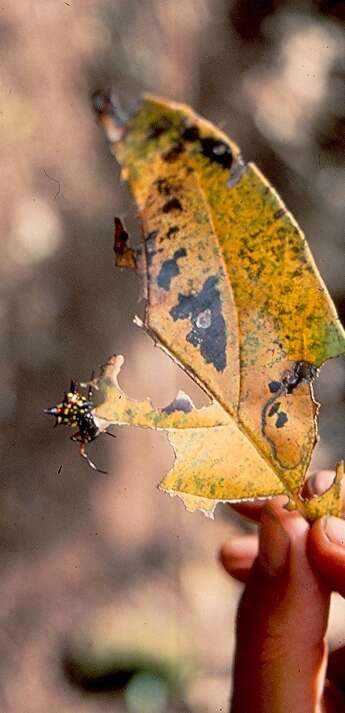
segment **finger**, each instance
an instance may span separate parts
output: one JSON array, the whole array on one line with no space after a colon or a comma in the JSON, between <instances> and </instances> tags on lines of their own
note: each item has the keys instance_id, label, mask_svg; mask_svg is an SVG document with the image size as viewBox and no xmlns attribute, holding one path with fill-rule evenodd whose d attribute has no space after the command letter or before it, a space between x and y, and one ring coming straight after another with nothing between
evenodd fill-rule
<instances>
[{"instance_id":1,"label":"finger","mask_svg":"<svg viewBox=\"0 0 345 713\"><path fill-rule=\"evenodd\" d=\"M263 500L259 500L249 501L241 503L235 504L230 504L231 508L241 515L255 522L259 522L261 517L262 510L269 500L264 498Z\"/></svg>"},{"instance_id":2,"label":"finger","mask_svg":"<svg viewBox=\"0 0 345 713\"><path fill-rule=\"evenodd\" d=\"M324 638L327 625L329 602L329 591L314 573L307 558L306 548L309 526L299 513L286 511L283 506L285 498L277 498L262 511L259 553L252 570L240 604L237 625L237 642L235 658L232 713L285 713L291 711L302 713L318 709L324 681L325 658L326 648Z\"/></svg>"},{"instance_id":3,"label":"finger","mask_svg":"<svg viewBox=\"0 0 345 713\"><path fill-rule=\"evenodd\" d=\"M321 495L332 485L335 476L335 472L330 470L321 470L310 474L304 485L302 493L303 497L309 498L315 495ZM265 506L271 500L267 497L266 499L250 501L229 505L233 509L241 515L255 522L259 522L260 520L262 511ZM344 499L345 497L345 489L344 491Z\"/></svg>"},{"instance_id":4,"label":"finger","mask_svg":"<svg viewBox=\"0 0 345 713\"><path fill-rule=\"evenodd\" d=\"M345 521L339 518L330 517L317 520L311 528L308 539L308 555L315 571L319 572L328 587L345 597ZM327 678L335 686L344 691L345 685L345 646L330 654L327 671ZM345 695L341 692L342 700L345 705ZM345 706L339 710L345 710Z\"/></svg>"},{"instance_id":5,"label":"finger","mask_svg":"<svg viewBox=\"0 0 345 713\"><path fill-rule=\"evenodd\" d=\"M309 476L305 482L302 493L303 497L311 497L314 495L320 495L324 493L332 484L334 480L335 475L334 471L324 469L313 473Z\"/></svg>"},{"instance_id":6,"label":"finger","mask_svg":"<svg viewBox=\"0 0 345 713\"><path fill-rule=\"evenodd\" d=\"M224 543L220 550L219 558L226 572L236 579L242 582L246 582L248 578L253 563L258 553L258 537L254 535L236 537Z\"/></svg>"},{"instance_id":7,"label":"finger","mask_svg":"<svg viewBox=\"0 0 345 713\"><path fill-rule=\"evenodd\" d=\"M245 553L245 544L241 545L241 551L238 552L232 548L237 547L237 543L237 539L227 542L220 551L220 560L225 570L234 578L242 582L247 582L250 572L252 566L257 553L257 545L252 553ZM310 497L323 494L333 483L335 475L334 471L328 470L322 470L310 475L304 486L303 493L303 497ZM259 501L247 502L231 506L234 510L243 516L253 521L259 522L264 505L269 501L267 499ZM254 541L256 536L252 536Z\"/></svg>"},{"instance_id":8,"label":"finger","mask_svg":"<svg viewBox=\"0 0 345 713\"><path fill-rule=\"evenodd\" d=\"M308 553L311 563L315 570L319 572L329 588L338 592L345 597L345 521L339 518L331 516L316 521L311 528L308 540Z\"/></svg>"}]
</instances>

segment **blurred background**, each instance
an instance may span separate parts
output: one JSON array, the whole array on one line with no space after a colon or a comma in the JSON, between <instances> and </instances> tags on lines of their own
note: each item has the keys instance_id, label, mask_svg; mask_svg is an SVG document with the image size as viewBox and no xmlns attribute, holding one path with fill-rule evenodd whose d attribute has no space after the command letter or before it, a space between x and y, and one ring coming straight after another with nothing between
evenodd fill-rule
<instances>
[{"instance_id":1,"label":"blurred background","mask_svg":"<svg viewBox=\"0 0 345 713\"><path fill-rule=\"evenodd\" d=\"M200 514L186 514L180 501L157 493L155 486L172 463L172 453L163 434L117 428L117 440L101 438L88 449L98 466L109 470L107 477L95 473L81 460L65 429L54 429L42 409L59 401L71 378L87 380L92 370L114 352L126 355L121 384L131 395L140 398L151 395L156 405L166 405L181 387L200 404L203 398L194 385L131 323L133 313L143 314L135 275L113 269L113 216L122 216L136 241L140 233L134 208L91 110L90 96L96 89L114 87L125 107L145 89L190 104L229 133L240 144L245 159L255 161L276 187L304 229L318 265L343 318L345 314L343 203L345 179L344 3L336 0L261 0L44 0L2 0L0 8L1 247L1 367L0 592L0 708L3 713L89 712L142 713L212 713L227 710L235 613L241 586L228 581L217 563L217 549L236 530L249 528L225 507L218 507L214 523ZM344 453L344 363L339 360L324 367L317 389L322 405L320 420L321 439L312 467L332 467ZM345 634L342 604L335 602L331 635L337 643Z\"/></svg>"}]
</instances>

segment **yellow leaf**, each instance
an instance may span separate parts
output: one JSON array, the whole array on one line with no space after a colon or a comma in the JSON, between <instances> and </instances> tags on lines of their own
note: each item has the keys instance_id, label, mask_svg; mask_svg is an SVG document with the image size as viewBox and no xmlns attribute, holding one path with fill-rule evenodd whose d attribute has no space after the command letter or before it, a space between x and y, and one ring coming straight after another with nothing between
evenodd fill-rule
<instances>
[{"instance_id":1,"label":"yellow leaf","mask_svg":"<svg viewBox=\"0 0 345 713\"><path fill-rule=\"evenodd\" d=\"M276 193L254 164L244 164L237 146L221 131L183 105L145 96L124 127L120 127L109 99L98 107L100 121L104 124L114 152L136 200L143 228L148 300L144 327L200 385L211 398L211 407L196 410L184 394L177 397L177 408L154 410L149 400L140 403L126 398L117 385L119 357L107 367L97 386L104 390L104 402L94 414L106 423L124 423L166 429L176 454L174 467L159 487L182 498L188 508L212 513L218 501L234 501L285 493L290 496L290 506L301 509L311 520L323 511L338 511L340 499L339 472L333 487L321 498L306 502L299 496L317 436L316 423L317 407L313 398L312 384L323 361L345 352L345 336L326 288L318 272L302 232Z\"/></svg>"}]
</instances>

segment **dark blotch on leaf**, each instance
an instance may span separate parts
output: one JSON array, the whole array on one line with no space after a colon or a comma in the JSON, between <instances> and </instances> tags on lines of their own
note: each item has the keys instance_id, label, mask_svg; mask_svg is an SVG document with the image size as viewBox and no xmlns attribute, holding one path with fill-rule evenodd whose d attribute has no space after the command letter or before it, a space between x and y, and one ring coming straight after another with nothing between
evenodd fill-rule
<instances>
[{"instance_id":1,"label":"dark blotch on leaf","mask_svg":"<svg viewBox=\"0 0 345 713\"><path fill-rule=\"evenodd\" d=\"M179 228L178 226L172 226L168 229L167 233L167 237L170 238L172 237L178 232Z\"/></svg>"},{"instance_id":2,"label":"dark blotch on leaf","mask_svg":"<svg viewBox=\"0 0 345 713\"><path fill-rule=\"evenodd\" d=\"M151 123L147 135L147 139L153 139L157 138L162 134L170 130L172 125L168 118L163 116L156 121Z\"/></svg>"},{"instance_id":3,"label":"dark blotch on leaf","mask_svg":"<svg viewBox=\"0 0 345 713\"><path fill-rule=\"evenodd\" d=\"M167 213L171 211L176 210L182 211L183 209L180 201L176 198L172 198L166 202L161 210L165 213Z\"/></svg>"},{"instance_id":4,"label":"dark blotch on leaf","mask_svg":"<svg viewBox=\"0 0 345 713\"><path fill-rule=\"evenodd\" d=\"M171 163L175 161L184 150L184 146L182 142L176 142L166 151L162 154L162 157L166 162Z\"/></svg>"},{"instance_id":5,"label":"dark blotch on leaf","mask_svg":"<svg viewBox=\"0 0 345 713\"><path fill-rule=\"evenodd\" d=\"M288 417L286 413L284 412L280 412L278 415L276 422L276 424L275 424L277 428L281 428L287 423L288 419Z\"/></svg>"},{"instance_id":6,"label":"dark blotch on leaf","mask_svg":"<svg viewBox=\"0 0 345 713\"><path fill-rule=\"evenodd\" d=\"M168 196L171 194L171 187L167 179L162 178L164 179L158 179L155 183L156 186L158 191L161 195Z\"/></svg>"},{"instance_id":7,"label":"dark blotch on leaf","mask_svg":"<svg viewBox=\"0 0 345 713\"><path fill-rule=\"evenodd\" d=\"M175 251L173 258L167 260L162 263L160 271L157 277L157 283L160 288L166 291L170 289L172 279L180 273L180 269L177 263L177 260L187 255L185 248L181 248Z\"/></svg>"},{"instance_id":8,"label":"dark blotch on leaf","mask_svg":"<svg viewBox=\"0 0 345 713\"><path fill-rule=\"evenodd\" d=\"M230 169L232 164L233 158L231 150L229 146L225 142L215 139L211 137L207 137L200 140L201 148L200 150L203 156L207 158L211 161L217 163L223 167L223 168Z\"/></svg>"},{"instance_id":9,"label":"dark blotch on leaf","mask_svg":"<svg viewBox=\"0 0 345 713\"><path fill-rule=\"evenodd\" d=\"M186 123L182 128L181 137L186 141L194 142L198 140L199 140L200 136L198 127L195 125Z\"/></svg>"},{"instance_id":10,"label":"dark blotch on leaf","mask_svg":"<svg viewBox=\"0 0 345 713\"><path fill-rule=\"evenodd\" d=\"M311 383L317 378L319 374L319 370L314 366L310 363L305 361L299 361L295 363L293 370L288 371L283 378L283 383L285 387L287 393L290 394L302 383Z\"/></svg>"},{"instance_id":11,"label":"dark blotch on leaf","mask_svg":"<svg viewBox=\"0 0 345 713\"><path fill-rule=\"evenodd\" d=\"M184 412L185 413L189 413L192 409L192 404L187 398L179 397L174 400L171 404L162 409L162 412L166 414L170 414L176 411Z\"/></svg>"},{"instance_id":12,"label":"dark blotch on leaf","mask_svg":"<svg viewBox=\"0 0 345 713\"><path fill-rule=\"evenodd\" d=\"M185 339L194 346L199 348L206 363L212 363L218 371L223 371L226 366L226 325L221 309L220 293L216 286L219 279L216 275L206 279L201 291L197 294L178 294L178 302L169 312L175 321L179 319L190 319L192 328Z\"/></svg>"}]
</instances>

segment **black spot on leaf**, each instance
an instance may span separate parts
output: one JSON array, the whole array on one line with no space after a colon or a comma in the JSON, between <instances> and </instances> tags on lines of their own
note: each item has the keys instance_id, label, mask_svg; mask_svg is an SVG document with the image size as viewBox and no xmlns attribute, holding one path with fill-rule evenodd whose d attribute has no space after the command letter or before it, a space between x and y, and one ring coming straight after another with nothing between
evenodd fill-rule
<instances>
[{"instance_id":1,"label":"black spot on leaf","mask_svg":"<svg viewBox=\"0 0 345 713\"><path fill-rule=\"evenodd\" d=\"M166 162L171 163L175 161L180 155L184 150L184 146L182 142L175 142L169 149L162 154L162 157Z\"/></svg>"},{"instance_id":2,"label":"black spot on leaf","mask_svg":"<svg viewBox=\"0 0 345 713\"><path fill-rule=\"evenodd\" d=\"M288 419L288 417L286 413L282 411L283 412L279 412L276 422L276 424L275 424L277 428L281 428L287 423Z\"/></svg>"},{"instance_id":3,"label":"black spot on leaf","mask_svg":"<svg viewBox=\"0 0 345 713\"><path fill-rule=\"evenodd\" d=\"M182 211L183 209L180 201L176 198L172 198L166 202L163 206L162 210L165 214L171 211L176 210Z\"/></svg>"},{"instance_id":4,"label":"black spot on leaf","mask_svg":"<svg viewBox=\"0 0 345 713\"><path fill-rule=\"evenodd\" d=\"M186 141L193 142L198 141L200 137L199 130L197 126L190 123L184 122L186 124L182 125L182 130L181 134L182 138Z\"/></svg>"},{"instance_id":5,"label":"black spot on leaf","mask_svg":"<svg viewBox=\"0 0 345 713\"><path fill-rule=\"evenodd\" d=\"M163 262L161 266L160 271L157 277L157 283L160 288L169 291L172 279L178 275L180 271L177 260L183 257L186 257L187 253L183 247L175 251L173 258L167 260Z\"/></svg>"},{"instance_id":6,"label":"black spot on leaf","mask_svg":"<svg viewBox=\"0 0 345 713\"><path fill-rule=\"evenodd\" d=\"M167 179L163 178L164 179L159 179L155 182L158 191L161 195L168 196L171 194L171 187Z\"/></svg>"},{"instance_id":7,"label":"black spot on leaf","mask_svg":"<svg viewBox=\"0 0 345 713\"><path fill-rule=\"evenodd\" d=\"M284 375L283 379L283 383L288 394L291 394L299 384L304 383L312 383L318 376L319 372L318 368L317 368L310 363L305 361L297 361L294 366L292 370L290 370Z\"/></svg>"},{"instance_id":8,"label":"black spot on leaf","mask_svg":"<svg viewBox=\"0 0 345 713\"><path fill-rule=\"evenodd\" d=\"M218 371L224 371L227 363L226 354L226 325L221 309L220 293L216 286L219 278L213 275L206 280L199 294L178 294L178 302L169 312L175 321L179 319L190 319L192 327L186 338L189 343L198 348L206 363L212 363Z\"/></svg>"},{"instance_id":9,"label":"black spot on leaf","mask_svg":"<svg viewBox=\"0 0 345 713\"><path fill-rule=\"evenodd\" d=\"M157 138L162 134L170 130L172 125L168 118L163 116L156 121L151 123L148 130L147 137L148 139L152 139Z\"/></svg>"},{"instance_id":10,"label":"black spot on leaf","mask_svg":"<svg viewBox=\"0 0 345 713\"><path fill-rule=\"evenodd\" d=\"M167 237L170 238L172 237L178 232L179 228L178 226L172 226L168 229L167 233Z\"/></svg>"},{"instance_id":11,"label":"black spot on leaf","mask_svg":"<svg viewBox=\"0 0 345 713\"><path fill-rule=\"evenodd\" d=\"M229 146L225 142L209 137L205 138L201 139L201 153L212 162L215 162L222 166L223 168L230 169L232 164L233 158L231 150Z\"/></svg>"}]
</instances>

